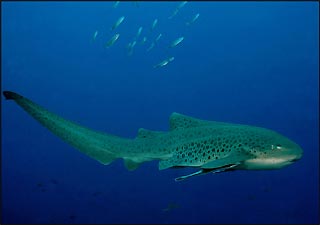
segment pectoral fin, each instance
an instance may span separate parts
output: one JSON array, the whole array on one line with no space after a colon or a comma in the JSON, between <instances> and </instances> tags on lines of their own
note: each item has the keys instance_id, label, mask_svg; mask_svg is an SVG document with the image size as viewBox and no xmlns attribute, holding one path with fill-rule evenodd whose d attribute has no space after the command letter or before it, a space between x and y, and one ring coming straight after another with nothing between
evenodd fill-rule
<instances>
[{"instance_id":1,"label":"pectoral fin","mask_svg":"<svg viewBox=\"0 0 320 225\"><path fill-rule=\"evenodd\" d=\"M237 154L232 154L228 156L226 156L226 157L210 161L206 163L201 166L202 169L217 169L231 165L238 165L242 162L250 158L253 158L249 155Z\"/></svg>"}]
</instances>

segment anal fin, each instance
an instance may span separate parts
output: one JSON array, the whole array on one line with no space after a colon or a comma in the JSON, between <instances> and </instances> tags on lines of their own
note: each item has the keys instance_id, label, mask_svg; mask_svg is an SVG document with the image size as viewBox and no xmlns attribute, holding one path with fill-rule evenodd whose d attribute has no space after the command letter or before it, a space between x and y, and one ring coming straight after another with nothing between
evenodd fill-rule
<instances>
[{"instance_id":1,"label":"anal fin","mask_svg":"<svg viewBox=\"0 0 320 225\"><path fill-rule=\"evenodd\" d=\"M142 163L140 162L136 162L130 159L124 159L124 163L126 168L130 171L132 171L138 168Z\"/></svg>"}]
</instances>

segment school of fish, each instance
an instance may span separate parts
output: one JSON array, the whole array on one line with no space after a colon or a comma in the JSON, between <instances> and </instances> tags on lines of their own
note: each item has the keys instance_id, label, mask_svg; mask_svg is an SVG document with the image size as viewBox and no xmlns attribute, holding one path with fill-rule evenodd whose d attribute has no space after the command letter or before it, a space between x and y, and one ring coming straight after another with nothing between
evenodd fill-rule
<instances>
[{"instance_id":1,"label":"school of fish","mask_svg":"<svg viewBox=\"0 0 320 225\"><path fill-rule=\"evenodd\" d=\"M145 52L149 54L149 52L155 48L160 48L159 42L167 43L167 48L163 48L164 53L166 56L153 65L153 68L160 68L166 66L176 58L172 54L171 49L175 48L182 45L185 38L182 34L173 39L169 38L171 35L163 35L163 32L157 32L158 24L162 22L157 17L150 22L150 27L144 27L138 24L136 33L132 35L132 40L126 44L127 55L132 57L134 50L138 46L142 47L145 46ZM128 20L127 16L123 15L118 18L114 20L116 22L111 23L110 29L107 33L107 37L101 34L105 31L94 30L91 42L95 42L99 39L103 40L106 39L104 45L107 50L116 44L121 36L118 28ZM177 2L177 7L173 10L172 14L167 17L168 20L173 20L174 17L178 17L182 9L187 5L188 1L183 1L181 2ZM196 13L187 17L184 22L184 26L190 26L195 23L198 19L200 15L199 13ZM115 1L112 6L113 9L117 9L121 5L121 1ZM133 1L134 6L140 7L139 1ZM152 57L155 58L160 58L158 57ZM153 34L155 36L152 38Z\"/></svg>"}]
</instances>

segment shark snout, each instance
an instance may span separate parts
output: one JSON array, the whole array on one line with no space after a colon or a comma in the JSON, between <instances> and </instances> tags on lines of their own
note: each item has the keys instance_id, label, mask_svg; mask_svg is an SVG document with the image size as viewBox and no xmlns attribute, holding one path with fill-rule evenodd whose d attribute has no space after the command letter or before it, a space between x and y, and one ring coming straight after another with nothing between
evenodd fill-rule
<instances>
[{"instance_id":1,"label":"shark snout","mask_svg":"<svg viewBox=\"0 0 320 225\"><path fill-rule=\"evenodd\" d=\"M282 156L279 156L288 162L291 163L295 162L301 159L303 154L303 152L302 148L298 145L294 143L289 147L285 148L283 148L280 154L282 154Z\"/></svg>"},{"instance_id":2,"label":"shark snout","mask_svg":"<svg viewBox=\"0 0 320 225\"><path fill-rule=\"evenodd\" d=\"M291 161L292 162L293 162L297 161L301 159L303 154L303 150L298 146L298 148L293 150L292 154L293 158Z\"/></svg>"}]
</instances>

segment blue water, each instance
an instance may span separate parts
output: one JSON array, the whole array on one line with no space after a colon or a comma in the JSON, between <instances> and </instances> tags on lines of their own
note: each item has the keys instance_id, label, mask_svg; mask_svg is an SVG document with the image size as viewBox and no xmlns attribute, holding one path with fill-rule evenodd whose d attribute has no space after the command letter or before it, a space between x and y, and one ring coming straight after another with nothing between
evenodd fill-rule
<instances>
[{"instance_id":1,"label":"blue water","mask_svg":"<svg viewBox=\"0 0 320 225\"><path fill-rule=\"evenodd\" d=\"M280 170L264 171L239 171L194 177L182 182L175 182L173 178L189 173L189 169L172 169L158 171L158 161L148 162L132 172L126 170L121 159L106 167L74 149L45 129L13 102L1 101L2 117L2 223L280 223L319 223L319 96L319 3L312 2L188 2L174 18L168 19L180 2L120 2L117 8L112 8L113 2L3 2L2 7L2 89L18 92L55 113L93 129L128 138L135 138L138 128L167 131L170 113L177 112L203 119L260 126L274 130L293 140L303 148L304 154L301 160ZM130 57L127 53L126 45L133 41L140 25L144 29ZM105 44L115 32L121 35L111 48L105 48ZM172 55L175 60L160 68L153 68L157 64ZM175 48L167 48L172 41L181 36L186 38ZM146 49L161 32L162 37L154 48L147 53ZM125 16L123 23L112 32L110 28L120 16ZM190 27L185 25L197 12L201 15ZM157 17L158 23L154 30L150 31L151 24ZM143 45L141 41L145 35L148 41ZM93 35L97 29L98 34L94 42Z\"/></svg>"}]
</instances>

